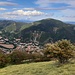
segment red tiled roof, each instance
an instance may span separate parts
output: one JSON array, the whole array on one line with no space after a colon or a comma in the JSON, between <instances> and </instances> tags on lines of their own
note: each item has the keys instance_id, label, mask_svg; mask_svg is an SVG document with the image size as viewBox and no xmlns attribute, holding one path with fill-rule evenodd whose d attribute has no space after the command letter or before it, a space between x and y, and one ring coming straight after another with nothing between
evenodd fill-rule
<instances>
[{"instance_id":1,"label":"red tiled roof","mask_svg":"<svg viewBox=\"0 0 75 75\"><path fill-rule=\"evenodd\" d=\"M3 44L5 42L1 42L0 40L0 44Z\"/></svg>"},{"instance_id":2,"label":"red tiled roof","mask_svg":"<svg viewBox=\"0 0 75 75\"><path fill-rule=\"evenodd\" d=\"M5 47L8 48L13 48L15 47L11 44L0 44L0 45Z\"/></svg>"}]
</instances>

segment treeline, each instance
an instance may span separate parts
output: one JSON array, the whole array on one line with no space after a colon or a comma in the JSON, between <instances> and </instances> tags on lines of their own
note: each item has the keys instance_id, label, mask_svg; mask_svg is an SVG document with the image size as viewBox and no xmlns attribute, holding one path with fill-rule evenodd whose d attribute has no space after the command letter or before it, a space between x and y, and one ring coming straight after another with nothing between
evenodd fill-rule
<instances>
[{"instance_id":1,"label":"treeline","mask_svg":"<svg viewBox=\"0 0 75 75\"><path fill-rule=\"evenodd\" d=\"M59 63L63 64L68 62L70 58L74 58L75 56L75 47L70 41L66 40L60 40L56 42L51 44L46 44L44 47L42 52L41 53L39 52L29 53L25 51L19 50L14 50L12 53L8 54L3 53L1 49L0 52L0 67L4 67L10 64L18 64L30 62L40 62L44 61L57 60L59 61Z\"/></svg>"},{"instance_id":2,"label":"treeline","mask_svg":"<svg viewBox=\"0 0 75 75\"><path fill-rule=\"evenodd\" d=\"M10 64L19 64L27 62L25 63L29 62L27 63L32 62L37 62L44 61L44 56L37 52L33 53L29 53L25 51L18 50L14 50L13 52L9 54L6 54L2 52L1 51L0 49L0 67L4 67ZM47 59L46 58L46 60L47 60Z\"/></svg>"}]
</instances>

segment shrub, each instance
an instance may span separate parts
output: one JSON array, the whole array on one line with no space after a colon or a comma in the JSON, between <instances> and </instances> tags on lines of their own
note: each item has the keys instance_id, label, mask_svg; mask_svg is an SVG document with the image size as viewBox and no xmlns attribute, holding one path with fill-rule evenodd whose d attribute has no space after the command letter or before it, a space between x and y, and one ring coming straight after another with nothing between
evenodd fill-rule
<instances>
[{"instance_id":1,"label":"shrub","mask_svg":"<svg viewBox=\"0 0 75 75\"><path fill-rule=\"evenodd\" d=\"M60 63L64 63L69 62L67 61L75 55L74 49L75 51L75 47L70 41L66 40L61 40L60 42L60 40L52 44L46 44L45 46L45 50L44 54L48 56L49 57L57 58Z\"/></svg>"},{"instance_id":2,"label":"shrub","mask_svg":"<svg viewBox=\"0 0 75 75\"><path fill-rule=\"evenodd\" d=\"M1 52L1 49L0 52L0 68L5 67L6 66L8 62L7 58L5 54Z\"/></svg>"},{"instance_id":3,"label":"shrub","mask_svg":"<svg viewBox=\"0 0 75 75\"><path fill-rule=\"evenodd\" d=\"M36 52L32 54L32 57L33 61L38 62L42 61L42 55L40 53Z\"/></svg>"},{"instance_id":4,"label":"shrub","mask_svg":"<svg viewBox=\"0 0 75 75\"><path fill-rule=\"evenodd\" d=\"M19 50L17 50L13 51L10 55L11 63L14 64L20 64L25 58L24 52L23 52Z\"/></svg>"}]
</instances>

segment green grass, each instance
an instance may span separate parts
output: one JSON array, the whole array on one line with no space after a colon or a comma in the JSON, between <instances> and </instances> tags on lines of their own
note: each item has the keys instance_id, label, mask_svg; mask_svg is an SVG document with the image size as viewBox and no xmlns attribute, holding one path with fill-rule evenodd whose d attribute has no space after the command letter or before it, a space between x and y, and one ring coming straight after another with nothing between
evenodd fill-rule
<instances>
[{"instance_id":1,"label":"green grass","mask_svg":"<svg viewBox=\"0 0 75 75\"><path fill-rule=\"evenodd\" d=\"M24 29L28 28L33 25L31 24L25 24L27 25L23 25L20 30L20 31Z\"/></svg>"},{"instance_id":2,"label":"green grass","mask_svg":"<svg viewBox=\"0 0 75 75\"><path fill-rule=\"evenodd\" d=\"M56 62L52 61L48 62L41 62L35 63L23 64L17 65L13 65L0 69L0 75L75 75L75 62L63 65L64 66L57 67Z\"/></svg>"},{"instance_id":3,"label":"green grass","mask_svg":"<svg viewBox=\"0 0 75 75\"><path fill-rule=\"evenodd\" d=\"M15 23L8 26L5 28L3 29L9 32L17 30L16 29L16 24Z\"/></svg>"}]
</instances>

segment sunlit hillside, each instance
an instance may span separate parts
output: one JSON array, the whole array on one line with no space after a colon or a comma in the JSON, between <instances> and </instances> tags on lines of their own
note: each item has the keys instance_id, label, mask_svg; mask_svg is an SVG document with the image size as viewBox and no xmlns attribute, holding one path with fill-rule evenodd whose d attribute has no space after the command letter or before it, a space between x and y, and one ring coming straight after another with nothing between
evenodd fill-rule
<instances>
[{"instance_id":1,"label":"sunlit hillside","mask_svg":"<svg viewBox=\"0 0 75 75\"><path fill-rule=\"evenodd\" d=\"M11 67L11 65L7 67L0 69L0 75L75 75L75 62L74 61L68 64L63 64L65 65L59 66L58 67L57 62L51 61L49 62L44 62L34 63L30 63L26 64L28 63L19 65L12 65Z\"/></svg>"}]
</instances>

